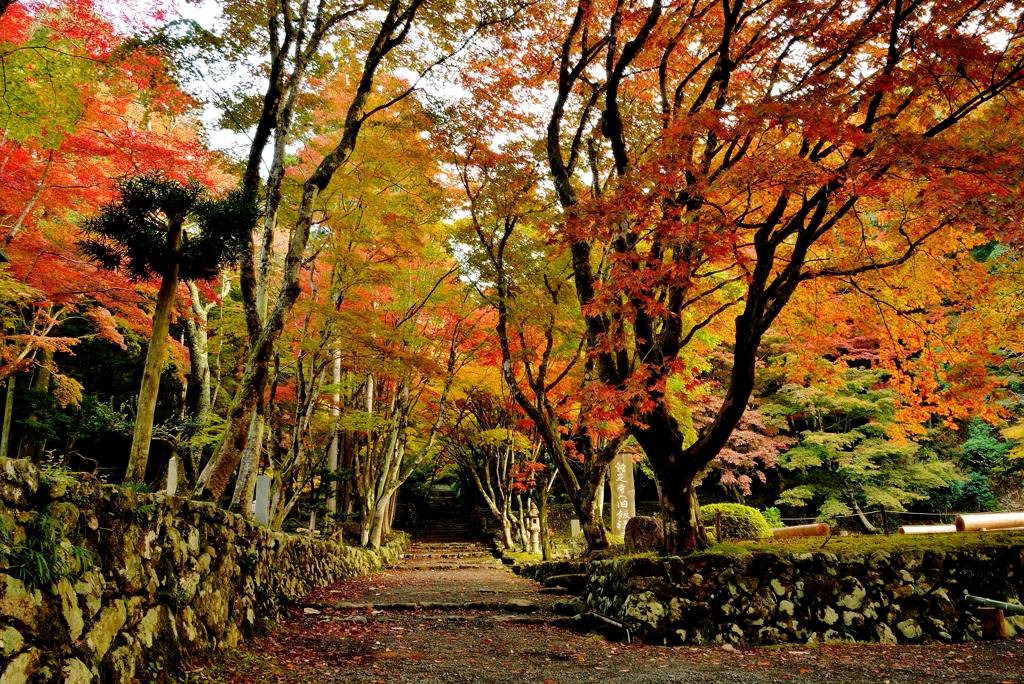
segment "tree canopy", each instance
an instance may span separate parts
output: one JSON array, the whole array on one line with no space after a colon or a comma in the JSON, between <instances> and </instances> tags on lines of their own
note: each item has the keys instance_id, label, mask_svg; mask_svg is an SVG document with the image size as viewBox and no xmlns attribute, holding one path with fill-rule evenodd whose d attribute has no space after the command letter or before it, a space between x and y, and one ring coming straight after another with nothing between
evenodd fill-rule
<instances>
[{"instance_id":1,"label":"tree canopy","mask_svg":"<svg viewBox=\"0 0 1024 684\"><path fill-rule=\"evenodd\" d=\"M669 526L668 551L684 554L707 544L700 505L745 500L798 517L850 516L869 531L868 508L923 512L1024 506L1019 360L1024 350L1024 322L1020 314L1024 65L1024 8L1009 0L652 0L538 0L252 3L215 0L218 18L203 26L161 6L59 0L0 4L0 234L8 263L0 268L0 374L8 399L0 451L160 487L178 462L182 491L251 516L257 475L272 477L269 524L279 528L316 510L334 524L359 522L361 544L380 545L405 495L429 478L449 477L500 525L506 545L525 535L523 495L547 508L549 496L570 506L592 551L610 545L600 502L610 463L627 453L638 463ZM245 149L215 149L226 131L245 141Z\"/></svg>"}]
</instances>

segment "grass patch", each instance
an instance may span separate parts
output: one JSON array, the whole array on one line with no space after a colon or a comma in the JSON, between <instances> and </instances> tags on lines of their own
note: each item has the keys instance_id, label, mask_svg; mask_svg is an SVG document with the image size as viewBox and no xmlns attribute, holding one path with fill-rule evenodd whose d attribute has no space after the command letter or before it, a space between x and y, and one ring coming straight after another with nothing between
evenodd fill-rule
<instances>
[{"instance_id":1,"label":"grass patch","mask_svg":"<svg viewBox=\"0 0 1024 684\"><path fill-rule=\"evenodd\" d=\"M535 554L524 552L505 550L501 553L503 557L510 558L517 564L532 562L541 561L543 557L542 554Z\"/></svg>"},{"instance_id":2,"label":"grass patch","mask_svg":"<svg viewBox=\"0 0 1024 684\"><path fill-rule=\"evenodd\" d=\"M246 677L245 681L264 681L272 676L278 679L287 672L268 652L253 648L250 643L218 653L216 657L200 659L191 663L182 670L178 680L184 684L229 684L240 681L239 676L242 675ZM256 679L248 679L256 675Z\"/></svg>"},{"instance_id":3,"label":"grass patch","mask_svg":"<svg viewBox=\"0 0 1024 684\"><path fill-rule=\"evenodd\" d=\"M872 535L833 537L825 544L826 538L820 537L734 541L713 545L707 550L692 555L696 556L714 554L735 555L747 553L771 553L779 555L788 555L794 553L812 553L824 551L836 554L845 553L870 553L876 551L885 551L891 553L913 550L950 552L1024 545L1024 531L990 531L927 535Z\"/></svg>"}]
</instances>

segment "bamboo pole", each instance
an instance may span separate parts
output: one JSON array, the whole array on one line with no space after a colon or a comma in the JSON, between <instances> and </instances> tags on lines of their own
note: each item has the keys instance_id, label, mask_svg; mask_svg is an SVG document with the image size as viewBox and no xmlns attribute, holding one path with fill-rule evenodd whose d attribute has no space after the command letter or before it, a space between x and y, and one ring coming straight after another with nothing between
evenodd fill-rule
<instances>
[{"instance_id":1,"label":"bamboo pole","mask_svg":"<svg viewBox=\"0 0 1024 684\"><path fill-rule=\"evenodd\" d=\"M924 534L945 534L958 532L957 526L953 524L943 525L909 525L899 527L899 534L917 535Z\"/></svg>"},{"instance_id":2,"label":"bamboo pole","mask_svg":"<svg viewBox=\"0 0 1024 684\"><path fill-rule=\"evenodd\" d=\"M959 515L956 519L956 527L959 532L970 531L997 530L1015 528L1024 526L1024 512L1014 512L1012 513L988 513Z\"/></svg>"},{"instance_id":3,"label":"bamboo pole","mask_svg":"<svg viewBox=\"0 0 1024 684\"><path fill-rule=\"evenodd\" d=\"M772 529L773 538L788 538L803 537L828 536L830 532L830 528L828 524L824 523L801 525Z\"/></svg>"}]
</instances>

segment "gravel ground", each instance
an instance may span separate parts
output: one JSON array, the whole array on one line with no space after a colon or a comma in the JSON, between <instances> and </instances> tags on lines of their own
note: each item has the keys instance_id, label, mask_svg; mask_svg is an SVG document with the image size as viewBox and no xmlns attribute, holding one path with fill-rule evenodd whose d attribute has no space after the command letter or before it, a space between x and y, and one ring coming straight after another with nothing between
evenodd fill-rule
<instances>
[{"instance_id":1,"label":"gravel ground","mask_svg":"<svg viewBox=\"0 0 1024 684\"><path fill-rule=\"evenodd\" d=\"M408 570L400 568L393 570L352 580L316 592L305 599L304 605L329 604L339 601L356 601L379 604L437 602L465 603L474 601L507 600L511 598L526 598L544 607L561 598L557 596L538 594L540 586L537 582L519 577L504 568L483 568L440 570Z\"/></svg>"},{"instance_id":2,"label":"gravel ground","mask_svg":"<svg viewBox=\"0 0 1024 684\"><path fill-rule=\"evenodd\" d=\"M899 646L870 645L728 650L715 646L673 648L612 642L599 635L568 631L544 622L551 614L544 611L528 617L502 612L420 610L400 612L362 611L332 608L339 601L376 604L438 602L452 603L527 598L544 607L557 597L538 594L539 584L516 576L504 568L478 568L467 570L410 570L401 568L326 588L307 598L299 609L267 638L254 641L214 662L196 665L186 681L309 684L366 684L378 682L544 684L691 682L696 683L738 682L755 684L785 681L888 684L926 682L1024 683L1024 640L961 645Z\"/></svg>"},{"instance_id":3,"label":"gravel ground","mask_svg":"<svg viewBox=\"0 0 1024 684\"><path fill-rule=\"evenodd\" d=\"M214 681L322 684L395 682L541 684L691 682L698 683L739 682L754 684L791 681L852 683L977 682L1024 682L1024 640L984 644L887 647L876 645L724 650L720 647L662 647L608 642L601 637L570 632L544 624L521 624L493 619L509 617L484 614L445 616L417 612L402 615L318 616L295 615L269 638L259 640L236 654L219 670L231 676Z\"/></svg>"}]
</instances>

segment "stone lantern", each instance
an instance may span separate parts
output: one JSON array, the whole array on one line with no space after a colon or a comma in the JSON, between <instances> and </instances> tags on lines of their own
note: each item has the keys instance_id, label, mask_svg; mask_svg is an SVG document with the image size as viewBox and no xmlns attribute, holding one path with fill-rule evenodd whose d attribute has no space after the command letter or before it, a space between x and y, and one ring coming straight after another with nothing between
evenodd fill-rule
<instances>
[{"instance_id":1,"label":"stone lantern","mask_svg":"<svg viewBox=\"0 0 1024 684\"><path fill-rule=\"evenodd\" d=\"M536 505L531 500L529 503L529 512L528 527L530 534L530 553L537 554L542 553L540 535L541 531L540 518L540 512Z\"/></svg>"}]
</instances>

